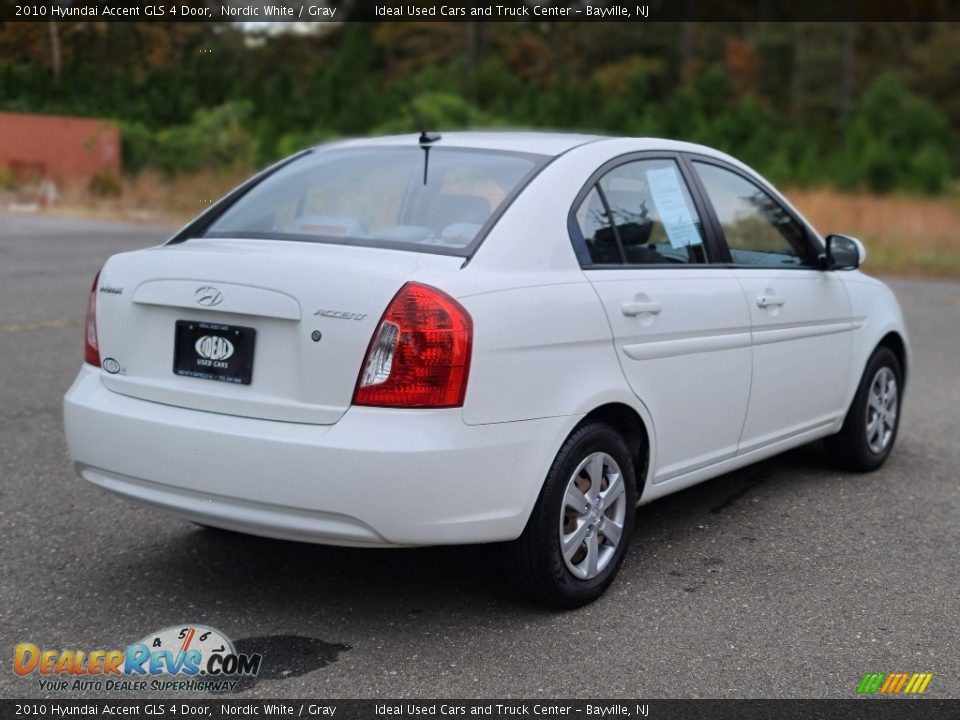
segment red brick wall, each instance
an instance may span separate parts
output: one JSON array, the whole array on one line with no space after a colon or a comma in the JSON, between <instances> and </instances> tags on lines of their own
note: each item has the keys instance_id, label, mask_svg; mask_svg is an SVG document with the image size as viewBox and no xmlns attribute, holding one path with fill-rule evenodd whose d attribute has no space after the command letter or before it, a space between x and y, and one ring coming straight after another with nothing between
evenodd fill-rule
<instances>
[{"instance_id":1,"label":"red brick wall","mask_svg":"<svg viewBox=\"0 0 960 720\"><path fill-rule=\"evenodd\" d=\"M120 134L116 125L101 120L60 116L13 113L0 113L0 166L11 171L21 180L50 179L60 185L85 184L100 171L106 171L118 177L121 171Z\"/></svg>"}]
</instances>

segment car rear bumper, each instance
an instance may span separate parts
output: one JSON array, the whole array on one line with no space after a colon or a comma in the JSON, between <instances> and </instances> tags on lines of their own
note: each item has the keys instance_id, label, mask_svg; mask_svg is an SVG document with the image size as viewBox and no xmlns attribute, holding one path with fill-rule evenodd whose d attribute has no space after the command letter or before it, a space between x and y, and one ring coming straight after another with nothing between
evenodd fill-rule
<instances>
[{"instance_id":1,"label":"car rear bumper","mask_svg":"<svg viewBox=\"0 0 960 720\"><path fill-rule=\"evenodd\" d=\"M63 400L67 443L77 472L88 481L114 493L200 523L276 538L346 545L412 545L473 543L514 539L521 534L553 457L577 418L566 417L474 426L463 424L461 410L399 410L351 407L336 425L325 426L262 420L197 411L133 398L110 391L101 383L99 369L85 365Z\"/></svg>"}]
</instances>

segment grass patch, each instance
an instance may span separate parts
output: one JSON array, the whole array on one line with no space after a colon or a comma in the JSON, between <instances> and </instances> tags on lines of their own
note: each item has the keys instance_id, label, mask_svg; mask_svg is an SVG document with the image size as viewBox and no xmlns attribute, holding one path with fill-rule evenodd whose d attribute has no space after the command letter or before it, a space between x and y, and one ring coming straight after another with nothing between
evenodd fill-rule
<instances>
[{"instance_id":1,"label":"grass patch","mask_svg":"<svg viewBox=\"0 0 960 720\"><path fill-rule=\"evenodd\" d=\"M932 199L898 194L882 196L867 194L843 194L831 189L790 190L786 195L823 235L835 232L853 235L863 241L868 252L863 271L871 274L960 279L960 199L955 194Z\"/></svg>"}]
</instances>

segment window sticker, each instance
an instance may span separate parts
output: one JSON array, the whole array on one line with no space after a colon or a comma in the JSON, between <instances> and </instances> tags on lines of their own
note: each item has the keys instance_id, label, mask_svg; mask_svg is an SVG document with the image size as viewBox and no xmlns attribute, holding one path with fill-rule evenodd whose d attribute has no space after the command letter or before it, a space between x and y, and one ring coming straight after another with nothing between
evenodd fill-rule
<instances>
[{"instance_id":1,"label":"window sticker","mask_svg":"<svg viewBox=\"0 0 960 720\"><path fill-rule=\"evenodd\" d=\"M679 175L675 166L647 170L646 174L651 195L668 237L671 247L678 249L701 244L702 240L688 206Z\"/></svg>"}]
</instances>

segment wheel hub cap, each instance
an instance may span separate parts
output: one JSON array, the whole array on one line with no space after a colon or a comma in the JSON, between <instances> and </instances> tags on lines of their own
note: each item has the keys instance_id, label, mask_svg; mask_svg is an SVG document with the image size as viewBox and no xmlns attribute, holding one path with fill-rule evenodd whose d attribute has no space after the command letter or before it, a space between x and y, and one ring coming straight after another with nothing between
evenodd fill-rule
<instances>
[{"instance_id":1,"label":"wheel hub cap","mask_svg":"<svg viewBox=\"0 0 960 720\"><path fill-rule=\"evenodd\" d=\"M892 370L888 367L883 367L878 370L870 384L867 401L866 416L866 438L869 449L876 454L880 454L886 450L891 443L896 425L898 409L898 390L896 378Z\"/></svg>"},{"instance_id":2,"label":"wheel hub cap","mask_svg":"<svg viewBox=\"0 0 960 720\"><path fill-rule=\"evenodd\" d=\"M587 456L577 467L568 481L559 520L559 539L562 556L567 567L575 577L586 580L598 576L611 562L621 542L627 509L624 481L618 464L608 453L596 452Z\"/></svg>"}]
</instances>

